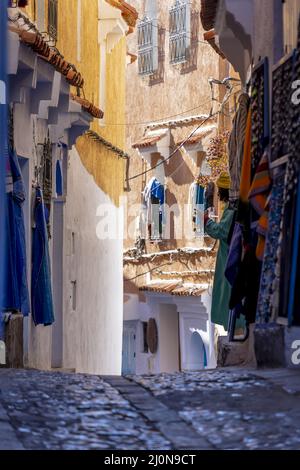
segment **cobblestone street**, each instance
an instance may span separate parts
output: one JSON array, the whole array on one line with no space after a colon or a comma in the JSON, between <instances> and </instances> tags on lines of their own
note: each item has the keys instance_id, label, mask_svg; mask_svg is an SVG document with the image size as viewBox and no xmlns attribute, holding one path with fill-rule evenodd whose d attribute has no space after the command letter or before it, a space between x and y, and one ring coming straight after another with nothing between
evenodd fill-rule
<instances>
[{"instance_id":1,"label":"cobblestone street","mask_svg":"<svg viewBox=\"0 0 300 470\"><path fill-rule=\"evenodd\" d=\"M300 449L300 371L277 370L269 371L220 370L195 373L121 378L79 375L67 373L1 369L0 374L0 449L68 450L101 449L116 450L229 449Z\"/></svg>"}]
</instances>

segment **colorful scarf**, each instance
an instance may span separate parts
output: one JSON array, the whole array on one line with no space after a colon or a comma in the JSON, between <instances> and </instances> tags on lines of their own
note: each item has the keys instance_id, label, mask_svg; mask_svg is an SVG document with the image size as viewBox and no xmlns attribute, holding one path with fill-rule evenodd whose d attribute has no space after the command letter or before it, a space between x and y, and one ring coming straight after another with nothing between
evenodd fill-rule
<instances>
[{"instance_id":1,"label":"colorful scarf","mask_svg":"<svg viewBox=\"0 0 300 470\"><path fill-rule=\"evenodd\" d=\"M257 226L257 230L259 237L256 252L256 257L262 262L265 249L266 235L268 229L269 207L269 199L272 183L270 175L268 153L266 150L257 168L249 193L249 199L250 203L260 217Z\"/></svg>"}]
</instances>

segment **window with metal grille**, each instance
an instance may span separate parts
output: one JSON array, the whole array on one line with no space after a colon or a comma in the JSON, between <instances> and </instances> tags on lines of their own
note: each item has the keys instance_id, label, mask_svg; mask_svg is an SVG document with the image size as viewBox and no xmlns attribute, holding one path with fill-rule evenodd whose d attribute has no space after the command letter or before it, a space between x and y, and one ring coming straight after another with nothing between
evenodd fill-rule
<instances>
[{"instance_id":1,"label":"window with metal grille","mask_svg":"<svg viewBox=\"0 0 300 470\"><path fill-rule=\"evenodd\" d=\"M188 55L190 43L191 30L190 32L191 14L190 5L189 1L183 0L176 0L174 6L170 10L169 16L170 45L170 62L172 64L185 62L188 58Z\"/></svg>"},{"instance_id":2,"label":"window with metal grille","mask_svg":"<svg viewBox=\"0 0 300 470\"><path fill-rule=\"evenodd\" d=\"M48 32L49 36L53 41L57 41L58 25L58 0L48 0Z\"/></svg>"},{"instance_id":3,"label":"window with metal grille","mask_svg":"<svg viewBox=\"0 0 300 470\"><path fill-rule=\"evenodd\" d=\"M139 75L151 75L157 70L158 66L158 30L157 21L153 19L144 18L138 26L138 59Z\"/></svg>"}]
</instances>

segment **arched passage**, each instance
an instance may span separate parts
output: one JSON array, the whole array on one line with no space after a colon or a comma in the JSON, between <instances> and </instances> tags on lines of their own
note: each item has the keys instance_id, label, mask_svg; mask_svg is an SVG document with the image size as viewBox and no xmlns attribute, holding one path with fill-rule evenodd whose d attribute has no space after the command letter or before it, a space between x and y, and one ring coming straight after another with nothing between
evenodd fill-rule
<instances>
[{"instance_id":1,"label":"arched passage","mask_svg":"<svg viewBox=\"0 0 300 470\"><path fill-rule=\"evenodd\" d=\"M190 339L189 358L190 370L199 370L204 369L207 365L207 357L204 343L199 332L193 332Z\"/></svg>"}]
</instances>

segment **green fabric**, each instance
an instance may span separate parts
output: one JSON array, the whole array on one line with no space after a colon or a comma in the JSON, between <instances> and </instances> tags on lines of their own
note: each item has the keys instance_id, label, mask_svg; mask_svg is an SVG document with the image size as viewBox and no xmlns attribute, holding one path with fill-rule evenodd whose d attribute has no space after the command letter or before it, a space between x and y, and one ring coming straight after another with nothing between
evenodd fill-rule
<instances>
[{"instance_id":1,"label":"green fabric","mask_svg":"<svg viewBox=\"0 0 300 470\"><path fill-rule=\"evenodd\" d=\"M219 223L209 220L206 225L205 230L208 235L214 239L219 240L220 244L218 252L215 273L212 300L211 321L216 324L222 325L227 331L228 327L229 305L231 293L231 287L224 275L228 256L229 248L227 242L234 215L234 211L228 208L228 203L225 207L222 217Z\"/></svg>"}]
</instances>

